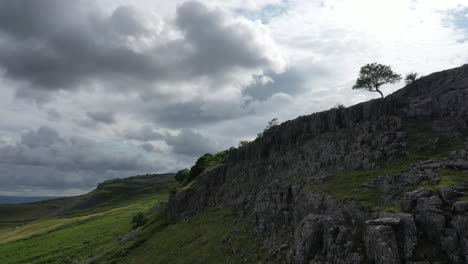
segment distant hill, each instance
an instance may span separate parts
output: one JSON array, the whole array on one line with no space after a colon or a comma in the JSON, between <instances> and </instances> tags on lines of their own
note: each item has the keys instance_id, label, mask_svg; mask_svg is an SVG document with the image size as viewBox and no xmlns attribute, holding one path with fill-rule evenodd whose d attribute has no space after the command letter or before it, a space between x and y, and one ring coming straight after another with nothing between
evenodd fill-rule
<instances>
[{"instance_id":1,"label":"distant hill","mask_svg":"<svg viewBox=\"0 0 468 264\"><path fill-rule=\"evenodd\" d=\"M33 197L15 196L0 196L0 205L3 204L14 204L25 203L29 203L47 200L63 198L64 197L54 196L39 196Z\"/></svg>"},{"instance_id":2,"label":"distant hill","mask_svg":"<svg viewBox=\"0 0 468 264\"><path fill-rule=\"evenodd\" d=\"M25 223L45 217L61 215L73 212L78 210L89 209L105 206L110 206L114 203L126 200L133 196L141 196L153 192L165 184L174 182L174 174L168 173L166 174L151 174L135 176L123 179L115 179L106 181L99 184L95 190L85 195L46 200L35 202L15 204L0 204L0 225L8 223Z\"/></svg>"}]
</instances>

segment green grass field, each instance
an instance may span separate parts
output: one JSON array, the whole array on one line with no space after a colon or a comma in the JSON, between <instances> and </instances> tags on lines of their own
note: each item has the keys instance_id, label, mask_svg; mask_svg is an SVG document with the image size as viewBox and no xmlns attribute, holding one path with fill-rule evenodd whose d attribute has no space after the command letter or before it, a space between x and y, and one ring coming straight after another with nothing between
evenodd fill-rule
<instances>
[{"instance_id":1,"label":"green grass field","mask_svg":"<svg viewBox=\"0 0 468 264\"><path fill-rule=\"evenodd\" d=\"M175 185L173 181L154 185L140 184L121 184L108 186L104 185L87 195L80 197L76 202L84 209L76 209L59 216L38 219L22 225L4 223L0 228L0 264L22 264L29 263L33 264L46 263L72 263L78 261L90 260L112 249L120 248L115 238L129 233L132 229L132 217L139 212L146 212L161 201L166 201L170 190ZM31 204L24 204L10 207L19 210L26 208ZM15 220L14 210L9 218ZM21 219L24 215L21 211L18 215ZM53 200L48 203L57 203Z\"/></svg>"},{"instance_id":2,"label":"green grass field","mask_svg":"<svg viewBox=\"0 0 468 264\"><path fill-rule=\"evenodd\" d=\"M91 263L98 264L114 263L131 264L158 264L235 263L273 263L265 259L266 254L260 249L261 241L249 234L249 223L236 217L229 208L211 208L200 213L187 221L171 224L166 221L162 215L162 211L157 212L139 237L124 247L116 248L97 258Z\"/></svg>"},{"instance_id":3,"label":"green grass field","mask_svg":"<svg viewBox=\"0 0 468 264\"><path fill-rule=\"evenodd\" d=\"M0 234L0 264L11 264L72 263L76 261L99 264L111 263L134 264L146 263L150 264L229 263L272 263L265 260L265 254L260 248L260 241L249 234L249 223L235 216L229 208L213 208L200 213L189 220L171 224L164 219L164 206L153 207L162 201L166 201L170 190L175 184L161 184L158 188L153 188L153 192L147 191L138 196L129 197L128 194L113 192L113 203L104 203L100 206L73 212L65 215L37 220L25 225ZM156 208L149 217L149 222L141 229L136 237L121 245L116 241L117 237L127 234L132 230L132 217L139 212L148 212L151 208ZM120 186L120 191L125 186Z\"/></svg>"}]
</instances>

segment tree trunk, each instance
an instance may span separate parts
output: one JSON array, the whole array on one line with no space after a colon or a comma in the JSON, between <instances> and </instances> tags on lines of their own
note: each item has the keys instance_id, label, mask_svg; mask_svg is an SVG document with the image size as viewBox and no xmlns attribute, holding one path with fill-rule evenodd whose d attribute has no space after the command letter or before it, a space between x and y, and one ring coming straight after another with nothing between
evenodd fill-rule
<instances>
[{"instance_id":1,"label":"tree trunk","mask_svg":"<svg viewBox=\"0 0 468 264\"><path fill-rule=\"evenodd\" d=\"M384 97L383 93L379 90L380 89L376 87L376 92L378 92L381 96L381 98L385 98Z\"/></svg>"}]
</instances>

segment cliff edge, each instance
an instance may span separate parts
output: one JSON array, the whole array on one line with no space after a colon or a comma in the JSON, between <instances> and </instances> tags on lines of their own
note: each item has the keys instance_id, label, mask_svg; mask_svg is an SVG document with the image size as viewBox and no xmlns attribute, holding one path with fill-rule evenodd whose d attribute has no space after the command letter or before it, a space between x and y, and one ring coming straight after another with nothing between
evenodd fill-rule
<instances>
[{"instance_id":1,"label":"cliff edge","mask_svg":"<svg viewBox=\"0 0 468 264\"><path fill-rule=\"evenodd\" d=\"M435 73L417 80L383 99L373 100L342 109L334 109L298 118L267 130L262 137L245 146L230 150L221 163L209 168L187 188L181 189L171 196L166 211L166 218L176 221L188 218L210 207L232 207L238 216L250 220L252 233L262 238L272 260L288 263L337 263L341 264L374 263L380 264L413 263L468 263L468 64L458 68Z\"/></svg>"}]
</instances>

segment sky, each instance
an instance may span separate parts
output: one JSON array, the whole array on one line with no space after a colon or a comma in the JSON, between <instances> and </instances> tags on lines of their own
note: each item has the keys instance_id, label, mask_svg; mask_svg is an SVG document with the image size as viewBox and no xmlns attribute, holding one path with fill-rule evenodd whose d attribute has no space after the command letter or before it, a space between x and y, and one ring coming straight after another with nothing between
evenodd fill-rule
<instances>
[{"instance_id":1,"label":"sky","mask_svg":"<svg viewBox=\"0 0 468 264\"><path fill-rule=\"evenodd\" d=\"M192 165L197 158L205 153L214 153L237 146L240 140L253 140L274 117L281 122L342 104L346 106L379 97L379 94L351 89L361 66L373 62L391 65L393 70L403 75L412 71L424 75L468 63L468 2L464 0L209 0L202 1L184 0L163 1L159 0L40 0L0 0L0 195L31 196L62 196L82 194L92 189L103 180L140 174L174 172ZM399 83L383 87L384 93L388 94L405 85Z\"/></svg>"}]
</instances>

